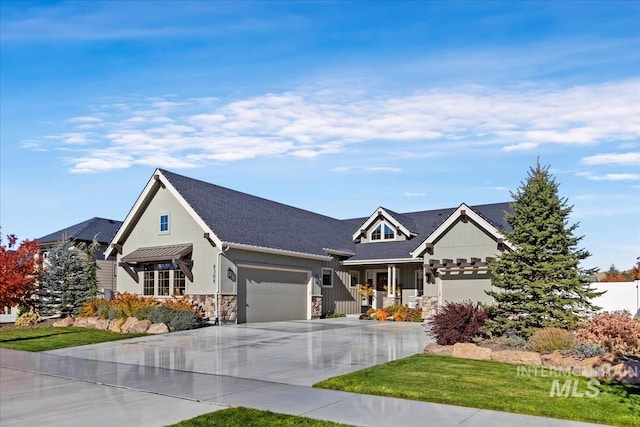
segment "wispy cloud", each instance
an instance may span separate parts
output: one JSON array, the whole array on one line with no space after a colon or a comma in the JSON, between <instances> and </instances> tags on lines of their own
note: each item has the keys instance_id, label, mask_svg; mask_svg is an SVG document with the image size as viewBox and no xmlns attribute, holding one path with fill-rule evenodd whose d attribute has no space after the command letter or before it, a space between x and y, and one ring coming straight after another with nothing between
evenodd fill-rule
<instances>
[{"instance_id":1,"label":"wispy cloud","mask_svg":"<svg viewBox=\"0 0 640 427\"><path fill-rule=\"evenodd\" d=\"M580 172L576 175L584 177L590 180L599 181L640 181L640 173L613 173L598 175L594 174L590 172Z\"/></svg>"},{"instance_id":2,"label":"wispy cloud","mask_svg":"<svg viewBox=\"0 0 640 427\"><path fill-rule=\"evenodd\" d=\"M268 156L289 156L307 158L375 146L381 142L393 144L398 153L405 153L420 147L418 154L471 147L492 150L530 150L548 144L575 145L594 145L607 142L638 141L640 128L637 124L640 107L635 97L640 85L639 79L620 82L560 89L543 86L520 86L504 89L475 86L426 90L403 95L378 93L369 97L365 91L341 90L339 86L296 90L225 101L214 98L191 99L134 97L110 102L98 107L92 115L69 118L68 125L57 137L68 146L74 144L83 144L82 154L72 161L72 172L87 172L97 165L96 172L109 169L107 159L118 158L114 168L157 162L160 167L194 167L213 162L226 162ZM587 165L607 161L629 164L637 161L636 153L586 158ZM400 172L398 168L373 166L365 171ZM99 132L82 127L91 124L100 125Z\"/></svg>"},{"instance_id":3,"label":"wispy cloud","mask_svg":"<svg viewBox=\"0 0 640 427\"><path fill-rule=\"evenodd\" d=\"M404 192L403 195L405 197L422 197L426 195L426 193L422 192L412 192L406 191L408 192Z\"/></svg>"},{"instance_id":4,"label":"wispy cloud","mask_svg":"<svg viewBox=\"0 0 640 427\"><path fill-rule=\"evenodd\" d=\"M330 169L331 172L344 172L342 173L351 172L384 172L397 173L402 172L402 168L388 167L376 167L366 166L362 167L356 166L341 166L337 167Z\"/></svg>"},{"instance_id":5,"label":"wispy cloud","mask_svg":"<svg viewBox=\"0 0 640 427\"><path fill-rule=\"evenodd\" d=\"M626 153L614 153L598 154L582 158L582 163L589 165L608 165L612 164L617 165L640 165L640 152L628 152Z\"/></svg>"}]
</instances>

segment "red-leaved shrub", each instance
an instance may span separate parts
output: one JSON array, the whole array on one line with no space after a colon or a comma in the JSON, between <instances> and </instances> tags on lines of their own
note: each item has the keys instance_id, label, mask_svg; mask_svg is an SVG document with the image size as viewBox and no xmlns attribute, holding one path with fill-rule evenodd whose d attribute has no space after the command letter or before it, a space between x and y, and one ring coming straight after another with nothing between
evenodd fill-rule
<instances>
[{"instance_id":1,"label":"red-leaved shrub","mask_svg":"<svg viewBox=\"0 0 640 427\"><path fill-rule=\"evenodd\" d=\"M628 311L616 311L611 313L607 312L597 314L590 320L584 323L582 327L577 331L576 335L579 340L584 343L599 345L612 352L631 355L640 355L640 320L632 318Z\"/></svg>"},{"instance_id":2,"label":"red-leaved shrub","mask_svg":"<svg viewBox=\"0 0 640 427\"><path fill-rule=\"evenodd\" d=\"M451 345L459 342L464 343L469 342L475 337L483 334L483 326L487 316L481 304L470 301L465 301L460 303L450 302L444 305L440 311L431 318L428 324L430 330L439 345Z\"/></svg>"}]
</instances>

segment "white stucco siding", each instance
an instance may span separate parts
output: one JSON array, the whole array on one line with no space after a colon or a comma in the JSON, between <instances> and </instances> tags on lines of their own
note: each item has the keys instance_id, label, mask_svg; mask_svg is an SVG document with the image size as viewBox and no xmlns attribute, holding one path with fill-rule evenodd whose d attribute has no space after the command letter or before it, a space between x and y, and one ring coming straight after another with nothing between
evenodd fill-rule
<instances>
[{"instance_id":1,"label":"white stucco siding","mask_svg":"<svg viewBox=\"0 0 640 427\"><path fill-rule=\"evenodd\" d=\"M192 270L194 282L186 281L187 294L213 294L215 290L213 279L214 265L217 261L218 248L214 248L204 237L204 231L187 211L167 189L159 188L134 225L123 243L122 255L118 255L118 262L124 256L139 248L184 244L193 244L192 258L193 264ZM119 266L117 277L117 287L120 292L129 292L142 293L142 273L138 284ZM169 215L169 232L160 232L160 215Z\"/></svg>"},{"instance_id":2,"label":"white stucco siding","mask_svg":"<svg viewBox=\"0 0 640 427\"><path fill-rule=\"evenodd\" d=\"M469 259L473 257L481 258L490 257L497 257L500 253L497 248L497 242L485 232L471 221L466 222L458 221L434 244L434 251L433 255L425 255L425 258L448 259L466 258Z\"/></svg>"}]
</instances>

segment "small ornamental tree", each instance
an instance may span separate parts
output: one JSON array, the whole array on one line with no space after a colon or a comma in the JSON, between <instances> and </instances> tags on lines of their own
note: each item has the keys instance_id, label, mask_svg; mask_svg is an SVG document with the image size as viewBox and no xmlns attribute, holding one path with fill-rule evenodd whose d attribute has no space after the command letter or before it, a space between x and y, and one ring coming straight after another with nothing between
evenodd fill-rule
<instances>
[{"instance_id":1,"label":"small ornamental tree","mask_svg":"<svg viewBox=\"0 0 640 427\"><path fill-rule=\"evenodd\" d=\"M492 315L486 326L493 332L500 334L513 331L522 336L530 336L537 328L552 327L574 329L596 309L591 303L591 299L603 293L590 290L588 278L596 269L582 270L578 263L591 255L586 250L576 247L582 238L573 236L578 224L568 225L568 218L573 208L567 205L567 200L558 196L558 184L549 172L549 166L541 167L538 163L535 169L531 168L525 183L513 194L512 213L506 217L512 231L503 234L514 247L513 251L505 251L496 263L492 264L492 285L495 290L486 293L495 299L496 304L491 311Z\"/></svg>"},{"instance_id":2,"label":"small ornamental tree","mask_svg":"<svg viewBox=\"0 0 640 427\"><path fill-rule=\"evenodd\" d=\"M49 251L44 273L39 292L39 308L41 317L49 317L58 316L65 317L76 314L88 298L88 289L85 279L85 265L84 256L80 250L74 246L74 241L66 240L61 242Z\"/></svg>"},{"instance_id":3,"label":"small ornamental tree","mask_svg":"<svg viewBox=\"0 0 640 427\"><path fill-rule=\"evenodd\" d=\"M9 244L5 247L0 236L0 310L5 307L12 307L16 306L29 307L35 303L32 297L35 293L40 271L40 260L38 256L38 242L26 240L15 250L11 250L17 241L16 235L8 235Z\"/></svg>"}]
</instances>

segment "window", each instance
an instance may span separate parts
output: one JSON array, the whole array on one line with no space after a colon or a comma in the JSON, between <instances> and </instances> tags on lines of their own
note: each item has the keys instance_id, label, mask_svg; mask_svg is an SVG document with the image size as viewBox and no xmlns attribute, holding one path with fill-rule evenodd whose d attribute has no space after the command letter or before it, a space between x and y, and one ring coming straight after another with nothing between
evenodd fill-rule
<instances>
[{"instance_id":1,"label":"window","mask_svg":"<svg viewBox=\"0 0 640 427\"><path fill-rule=\"evenodd\" d=\"M322 286L325 287L332 287L333 271L333 269L329 268L322 268Z\"/></svg>"},{"instance_id":2,"label":"window","mask_svg":"<svg viewBox=\"0 0 640 427\"><path fill-rule=\"evenodd\" d=\"M417 292L417 296L421 296L423 295L424 283L424 271L423 269L419 269L415 271L416 288Z\"/></svg>"},{"instance_id":3,"label":"window","mask_svg":"<svg viewBox=\"0 0 640 427\"><path fill-rule=\"evenodd\" d=\"M374 230L371 234L371 240L391 240L395 239L395 233L393 229L389 225L385 223L380 223Z\"/></svg>"},{"instance_id":4,"label":"window","mask_svg":"<svg viewBox=\"0 0 640 427\"><path fill-rule=\"evenodd\" d=\"M155 272L153 271L145 271L144 273L143 288L143 295L147 296L150 295L154 295L155 279Z\"/></svg>"},{"instance_id":5,"label":"window","mask_svg":"<svg viewBox=\"0 0 640 427\"><path fill-rule=\"evenodd\" d=\"M169 231L169 214L165 214L160 216L160 233L168 233Z\"/></svg>"},{"instance_id":6,"label":"window","mask_svg":"<svg viewBox=\"0 0 640 427\"><path fill-rule=\"evenodd\" d=\"M175 270L174 273L173 294L180 296L185 295L186 291L186 284L185 277L184 273L180 270Z\"/></svg>"},{"instance_id":7,"label":"window","mask_svg":"<svg viewBox=\"0 0 640 427\"><path fill-rule=\"evenodd\" d=\"M169 273L171 273L167 270L162 270L158 272L158 295L161 296L168 296L169 294Z\"/></svg>"},{"instance_id":8,"label":"window","mask_svg":"<svg viewBox=\"0 0 640 427\"><path fill-rule=\"evenodd\" d=\"M359 271L349 271L350 277L350 286L353 287L357 287L360 281L359 276Z\"/></svg>"}]
</instances>

